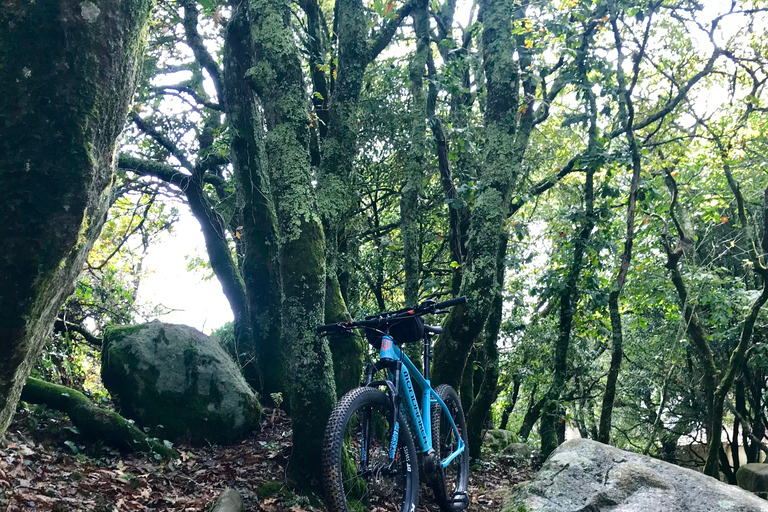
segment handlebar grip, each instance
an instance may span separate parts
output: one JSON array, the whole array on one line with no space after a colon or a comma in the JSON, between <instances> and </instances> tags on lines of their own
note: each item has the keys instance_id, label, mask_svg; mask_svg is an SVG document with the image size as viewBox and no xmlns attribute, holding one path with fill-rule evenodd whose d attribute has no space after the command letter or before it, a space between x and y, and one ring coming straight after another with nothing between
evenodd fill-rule
<instances>
[{"instance_id":1,"label":"handlebar grip","mask_svg":"<svg viewBox=\"0 0 768 512\"><path fill-rule=\"evenodd\" d=\"M461 304L466 304L467 302L466 296L463 296L436 303L435 306L436 309L442 309L450 307Z\"/></svg>"},{"instance_id":2,"label":"handlebar grip","mask_svg":"<svg viewBox=\"0 0 768 512\"><path fill-rule=\"evenodd\" d=\"M431 326L425 325L424 328L425 332L431 333L439 335L443 333L443 328L439 326Z\"/></svg>"},{"instance_id":3,"label":"handlebar grip","mask_svg":"<svg viewBox=\"0 0 768 512\"><path fill-rule=\"evenodd\" d=\"M323 325L317 326L316 330L319 334L327 332L332 332L340 329L338 324L329 324L327 325Z\"/></svg>"}]
</instances>

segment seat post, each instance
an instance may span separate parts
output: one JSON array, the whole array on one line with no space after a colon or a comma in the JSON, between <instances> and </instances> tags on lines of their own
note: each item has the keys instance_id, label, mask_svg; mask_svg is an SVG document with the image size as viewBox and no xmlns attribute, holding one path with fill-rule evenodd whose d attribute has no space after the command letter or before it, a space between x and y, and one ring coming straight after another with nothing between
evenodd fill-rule
<instances>
[{"instance_id":1,"label":"seat post","mask_svg":"<svg viewBox=\"0 0 768 512\"><path fill-rule=\"evenodd\" d=\"M424 337L424 354L423 358L424 362L424 368L423 375L428 382L430 379L431 355L431 342L432 338L431 333L425 332Z\"/></svg>"}]
</instances>

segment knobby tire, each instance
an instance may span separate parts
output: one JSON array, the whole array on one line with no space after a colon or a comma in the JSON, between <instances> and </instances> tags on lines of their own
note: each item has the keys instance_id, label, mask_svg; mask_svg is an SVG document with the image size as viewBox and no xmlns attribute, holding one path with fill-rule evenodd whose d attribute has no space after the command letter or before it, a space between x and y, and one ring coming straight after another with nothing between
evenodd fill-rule
<instances>
[{"instance_id":1,"label":"knobby tire","mask_svg":"<svg viewBox=\"0 0 768 512\"><path fill-rule=\"evenodd\" d=\"M323 473L326 503L330 512L360 512L367 510L394 512L414 512L417 506L419 489L416 449L405 418L399 413L399 430L397 466L398 474L394 476L380 472L361 478L356 475L362 451L361 426L364 411L370 411L373 434L369 438L370 454L369 464L371 468L381 467L388 458L389 442L392 430L391 421L391 404L388 396L376 388L356 388L343 396L334 409L327 424L323 447Z\"/></svg>"},{"instance_id":2,"label":"knobby tire","mask_svg":"<svg viewBox=\"0 0 768 512\"><path fill-rule=\"evenodd\" d=\"M435 498L443 512L458 512L466 509L468 505L467 496L469 477L469 448L467 444L467 429L463 409L457 393L451 386L443 384L436 387L435 391L447 407L465 444L465 450L459 455L441 472L429 480L435 494ZM440 405L433 405L431 412L433 447L441 461L457 449L457 443L456 434L446 416L446 412Z\"/></svg>"}]
</instances>

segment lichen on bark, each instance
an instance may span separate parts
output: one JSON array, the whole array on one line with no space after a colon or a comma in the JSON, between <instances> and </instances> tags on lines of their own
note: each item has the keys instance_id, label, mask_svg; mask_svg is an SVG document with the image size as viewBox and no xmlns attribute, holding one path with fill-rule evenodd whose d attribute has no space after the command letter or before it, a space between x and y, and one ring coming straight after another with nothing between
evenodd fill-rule
<instances>
[{"instance_id":1,"label":"lichen on bark","mask_svg":"<svg viewBox=\"0 0 768 512\"><path fill-rule=\"evenodd\" d=\"M263 110L266 130L255 130L255 136L263 141L264 155L262 160L271 184L271 195L277 219L280 298L281 345L285 358L294 437L290 468L291 477L300 485L308 487L316 486L320 468L323 426L336 399L330 351L326 339L316 336L315 327L323 323L326 279L324 231L317 210L309 154L309 102L304 85L300 56L289 25L291 14L287 4L274 0L251 0L242 2L235 7L244 11L249 26L248 37L253 53L253 64L246 74Z\"/></svg>"},{"instance_id":2,"label":"lichen on bark","mask_svg":"<svg viewBox=\"0 0 768 512\"><path fill-rule=\"evenodd\" d=\"M264 126L260 100L255 93L247 75L253 64L253 50L248 2L240 2L234 8L227 28L224 52L224 102L230 129L230 155L244 210L242 238L245 254L241 268L248 301L249 322L254 352L257 356L255 378L252 364L243 370L251 382L257 379L264 399L277 392L287 390L284 355L279 342L280 336L279 312L280 308L279 275L277 257L277 222L267 167L263 137L259 136ZM282 407L289 408L291 403L287 399Z\"/></svg>"},{"instance_id":3,"label":"lichen on bark","mask_svg":"<svg viewBox=\"0 0 768 512\"><path fill-rule=\"evenodd\" d=\"M484 0L481 4L482 25L483 65L486 87L484 160L480 170L479 184L470 220L467 257L464 266L460 293L467 296L468 304L454 307L444 324L444 331L435 346L433 380L457 387L470 349L485 324L496 295L502 292L496 278L498 262L497 255L512 197L523 171L523 160L534 124L533 111L536 83L532 76L523 72L531 65L531 57L527 49L512 37L512 20L524 16L524 9L511 0ZM519 53L519 60L512 59L515 52Z\"/></svg>"},{"instance_id":4,"label":"lichen on bark","mask_svg":"<svg viewBox=\"0 0 768 512\"><path fill-rule=\"evenodd\" d=\"M0 358L0 433L4 432L11 419L22 388L62 302L71 291L75 279L103 223L111 198L109 187L112 180L115 143L121 131L134 87L136 66L152 1L148 0L107 0L87 6L75 0L4 1L0 6L0 126L0 194L4 199L0 217Z\"/></svg>"}]
</instances>

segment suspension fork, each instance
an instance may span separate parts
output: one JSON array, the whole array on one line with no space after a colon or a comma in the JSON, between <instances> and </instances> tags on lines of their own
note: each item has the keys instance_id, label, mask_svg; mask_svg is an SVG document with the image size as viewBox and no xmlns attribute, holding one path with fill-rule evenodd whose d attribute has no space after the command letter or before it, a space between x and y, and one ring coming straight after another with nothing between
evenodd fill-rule
<instances>
[{"instance_id":1,"label":"suspension fork","mask_svg":"<svg viewBox=\"0 0 768 512\"><path fill-rule=\"evenodd\" d=\"M394 359L395 354L392 348L392 338L385 334L383 338L384 347L381 351L381 359L375 364L367 364L365 371L365 386L386 386L390 402L390 408L392 415L390 419L391 430L390 435L390 443L388 456L391 468L393 467L397 454L397 449L400 428L399 413L401 398L399 394L399 390L401 377L402 361ZM367 470L370 444L369 439L371 424L371 411L367 410L363 419L363 444L361 456L361 468ZM373 381L373 375L383 369L389 370L392 375L392 381ZM389 345L385 342L388 337Z\"/></svg>"}]
</instances>

